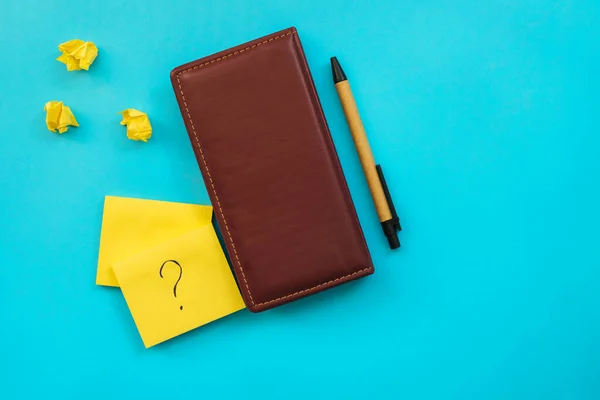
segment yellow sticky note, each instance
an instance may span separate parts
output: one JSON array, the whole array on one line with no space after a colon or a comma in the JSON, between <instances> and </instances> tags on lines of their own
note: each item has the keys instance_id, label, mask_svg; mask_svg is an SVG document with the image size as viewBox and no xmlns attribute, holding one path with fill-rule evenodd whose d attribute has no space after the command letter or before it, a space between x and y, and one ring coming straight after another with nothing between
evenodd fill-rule
<instances>
[{"instance_id":1,"label":"yellow sticky note","mask_svg":"<svg viewBox=\"0 0 600 400\"><path fill-rule=\"evenodd\" d=\"M142 339L146 348L150 347L244 308L243 301L212 225L207 225L149 249L113 265L113 269Z\"/></svg>"},{"instance_id":2,"label":"yellow sticky note","mask_svg":"<svg viewBox=\"0 0 600 400\"><path fill-rule=\"evenodd\" d=\"M104 206L97 271L96 284L107 286L119 286L112 269L111 264L125 259L147 249L179 236L187 232L207 225L211 225L212 207L207 206L119 197L106 196Z\"/></svg>"},{"instance_id":3,"label":"yellow sticky note","mask_svg":"<svg viewBox=\"0 0 600 400\"><path fill-rule=\"evenodd\" d=\"M147 114L135 109L127 109L119 113L123 116L123 118L120 124L127 126L127 137L132 140L147 142L152 135L152 128Z\"/></svg>"},{"instance_id":4,"label":"yellow sticky note","mask_svg":"<svg viewBox=\"0 0 600 400\"><path fill-rule=\"evenodd\" d=\"M98 55L98 50L96 46L93 42L85 42L78 39L74 39L59 45L58 48L63 54L57 58L57 60L66 64L68 71L79 70L83 69L88 70L90 66Z\"/></svg>"},{"instance_id":5,"label":"yellow sticky note","mask_svg":"<svg viewBox=\"0 0 600 400\"><path fill-rule=\"evenodd\" d=\"M69 126L79 126L70 108L64 105L62 101L50 101L45 104L44 109L46 112L46 121L47 127L50 131L55 132L57 131L61 134L67 131Z\"/></svg>"}]
</instances>

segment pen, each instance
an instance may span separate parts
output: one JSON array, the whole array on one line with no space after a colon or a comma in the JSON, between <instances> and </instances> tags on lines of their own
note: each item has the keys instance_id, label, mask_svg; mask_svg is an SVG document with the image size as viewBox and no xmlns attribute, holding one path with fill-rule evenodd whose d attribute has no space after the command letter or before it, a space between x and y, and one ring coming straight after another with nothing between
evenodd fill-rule
<instances>
[{"instance_id":1,"label":"pen","mask_svg":"<svg viewBox=\"0 0 600 400\"><path fill-rule=\"evenodd\" d=\"M383 231L389 243L391 249L395 249L400 247L400 243L396 233L401 230L400 222L394 206L380 165L376 165L374 159L370 146L368 142L365 130L360 118L356 104L347 78L343 70L336 57L331 57L331 63L334 83L348 124L352 135L353 139L375 206Z\"/></svg>"}]
</instances>

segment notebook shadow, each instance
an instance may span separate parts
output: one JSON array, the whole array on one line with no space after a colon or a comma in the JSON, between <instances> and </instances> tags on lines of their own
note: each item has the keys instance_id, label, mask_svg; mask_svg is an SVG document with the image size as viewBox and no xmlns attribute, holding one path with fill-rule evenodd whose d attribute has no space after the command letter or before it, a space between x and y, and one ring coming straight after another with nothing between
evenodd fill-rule
<instances>
[{"instance_id":1,"label":"notebook shadow","mask_svg":"<svg viewBox=\"0 0 600 400\"><path fill-rule=\"evenodd\" d=\"M226 249L224 238L221 230L219 226L214 212L213 211L212 221L211 221L216 233L218 240L227 260L230 269L235 279L236 284L241 294L241 289L233 268L233 264L231 259Z\"/></svg>"}]
</instances>

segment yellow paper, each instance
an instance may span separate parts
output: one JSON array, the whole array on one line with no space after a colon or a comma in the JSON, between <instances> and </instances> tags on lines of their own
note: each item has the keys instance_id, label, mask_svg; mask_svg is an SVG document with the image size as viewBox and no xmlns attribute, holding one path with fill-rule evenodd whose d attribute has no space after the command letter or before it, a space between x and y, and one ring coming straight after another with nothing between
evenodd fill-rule
<instances>
[{"instance_id":1,"label":"yellow paper","mask_svg":"<svg viewBox=\"0 0 600 400\"><path fill-rule=\"evenodd\" d=\"M120 125L127 125L127 137L132 140L146 142L152 136L152 129L147 114L135 109L127 109L119 113L124 117Z\"/></svg>"},{"instance_id":2,"label":"yellow paper","mask_svg":"<svg viewBox=\"0 0 600 400\"><path fill-rule=\"evenodd\" d=\"M96 282L97 285L112 286L119 286L110 264L117 262L195 229L211 224L212 207L188 204L118 197L106 196L104 206Z\"/></svg>"},{"instance_id":3,"label":"yellow paper","mask_svg":"<svg viewBox=\"0 0 600 400\"><path fill-rule=\"evenodd\" d=\"M44 109L46 112L46 121L47 127L50 131L55 132L57 131L61 134L67 131L69 126L79 126L70 108L64 105L62 101L50 101L45 104Z\"/></svg>"},{"instance_id":4,"label":"yellow paper","mask_svg":"<svg viewBox=\"0 0 600 400\"><path fill-rule=\"evenodd\" d=\"M95 44L91 42L85 42L78 39L74 39L59 45L58 48L63 54L57 58L57 60L66 64L68 71L79 70L83 69L88 70L90 66L98 55L98 50Z\"/></svg>"},{"instance_id":5,"label":"yellow paper","mask_svg":"<svg viewBox=\"0 0 600 400\"><path fill-rule=\"evenodd\" d=\"M123 261L114 264L113 268L137 327L146 348L157 344L244 308L244 303L213 228L210 224L147 250Z\"/></svg>"}]
</instances>

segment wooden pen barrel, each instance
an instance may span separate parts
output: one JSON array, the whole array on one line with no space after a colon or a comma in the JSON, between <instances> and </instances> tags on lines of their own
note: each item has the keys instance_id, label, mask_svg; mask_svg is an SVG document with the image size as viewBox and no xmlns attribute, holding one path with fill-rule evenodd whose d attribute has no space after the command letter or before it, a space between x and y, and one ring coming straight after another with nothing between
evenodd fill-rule
<instances>
[{"instance_id":1,"label":"wooden pen barrel","mask_svg":"<svg viewBox=\"0 0 600 400\"><path fill-rule=\"evenodd\" d=\"M344 80L335 84L336 89L342 105L344 113L352 135L359 157L376 209L380 223L392 219L391 212L386 199L382 185L377 173L374 159L365 131L364 127L360 118L356 104L348 81Z\"/></svg>"}]
</instances>

